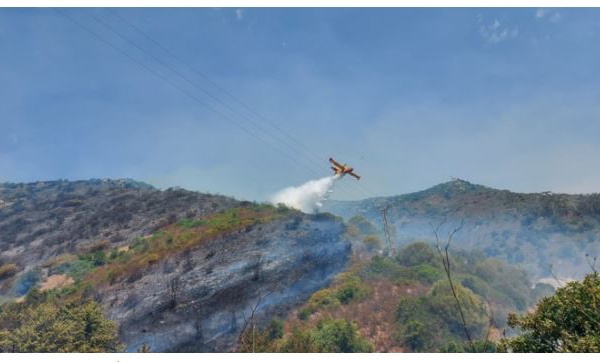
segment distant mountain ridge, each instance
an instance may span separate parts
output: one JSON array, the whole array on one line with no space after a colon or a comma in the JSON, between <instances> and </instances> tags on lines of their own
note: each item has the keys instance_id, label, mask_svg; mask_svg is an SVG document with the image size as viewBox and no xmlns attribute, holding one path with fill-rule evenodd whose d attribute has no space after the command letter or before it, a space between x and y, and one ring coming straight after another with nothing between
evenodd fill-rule
<instances>
[{"instance_id":1,"label":"distant mountain ridge","mask_svg":"<svg viewBox=\"0 0 600 362\"><path fill-rule=\"evenodd\" d=\"M464 221L464 226L454 237L454 246L479 249L487 256L497 257L522 266L535 277L551 276L550 264L554 273L562 277L580 278L590 271L586 255L590 258L600 255L600 194L574 195L549 193L517 193L505 190L499 190L457 179L440 184L419 192L390 197L369 199L358 201L329 201L325 203L324 210L348 219L355 215L362 215L382 228L381 211L382 207L389 207L387 216L394 233L395 242L400 245L417 240L434 240L431 224L436 226L446 219L445 232Z\"/></svg>"}]
</instances>

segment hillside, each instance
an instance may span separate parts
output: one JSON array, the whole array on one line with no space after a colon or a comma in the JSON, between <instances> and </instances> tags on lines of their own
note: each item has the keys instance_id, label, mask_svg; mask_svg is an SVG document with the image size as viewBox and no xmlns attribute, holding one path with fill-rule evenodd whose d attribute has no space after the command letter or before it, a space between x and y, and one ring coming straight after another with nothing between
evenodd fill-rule
<instances>
[{"instance_id":1,"label":"hillside","mask_svg":"<svg viewBox=\"0 0 600 362\"><path fill-rule=\"evenodd\" d=\"M68 301L78 297L90 298L100 303L107 317L117 323L119 337L128 352L148 347L153 351L227 351L235 346L239 335L250 317L259 326L304 301L315 291L328 285L332 278L346 267L351 246L344 236L345 225L331 215L308 216L295 211L178 189L157 190L148 185L130 180L91 180L74 182L62 181L22 184L0 184L0 300L7 301L25 295L35 287L51 291L60 300Z\"/></svg>"},{"instance_id":2,"label":"hillside","mask_svg":"<svg viewBox=\"0 0 600 362\"><path fill-rule=\"evenodd\" d=\"M247 343L242 350L249 351L275 352L428 352L495 351L502 336L511 336L516 332L508 327L508 313L521 313L534 306L539 299L554 292L551 286L541 284L532 289L530 280L522 269L510 266L498 260L484 257L479 253L453 249L451 256L452 275L473 345L465 334L456 302L452 295L439 255L434 247L428 243L418 242L401 247L394 258L378 255L355 261L347 271L338 275L331 285L314 293L308 301L293 311L279 324L274 322L258 333L246 336ZM360 238L366 235L353 233Z\"/></svg>"},{"instance_id":3,"label":"hillside","mask_svg":"<svg viewBox=\"0 0 600 362\"><path fill-rule=\"evenodd\" d=\"M87 343L70 351L224 352L228 351L297 352L377 352L494 350L500 337L518 332L508 327L507 314L529 311L541 297L553 293L547 264L554 263L554 272L563 277L588 273L585 252L597 255L598 216L597 195L515 194L455 180L414 194L349 202L328 201L327 208L348 220L329 214L307 215L295 210L177 189L160 190L133 180L46 181L27 184L0 184L0 351L40 351L36 328L53 343L41 345L43 351L56 351L53 335L67 326L86 334L86 315L94 315L104 343L98 346L94 338L72 336L72 340ZM450 251L452 273L476 347L468 343L435 245L432 226L446 220L438 233L443 243L450 231L464 221L463 227L454 235ZM387 205L397 255L387 255L379 209Z\"/></svg>"},{"instance_id":4,"label":"hillside","mask_svg":"<svg viewBox=\"0 0 600 362\"><path fill-rule=\"evenodd\" d=\"M576 195L546 193L516 193L504 190L498 190L456 179L419 192L393 197L368 199L359 201L328 201L325 205L325 210L348 219L359 214L374 223L382 231L381 208L385 206L389 207L387 217L397 247L417 240L434 240L432 225L437 226L446 219L442 232L444 234L464 221L464 225L454 238L453 244L459 247L482 250L486 256L501 258L509 263L523 266L535 279L550 276L550 264L554 273L563 278L581 278L590 271L585 255L600 256L600 194Z\"/></svg>"}]
</instances>

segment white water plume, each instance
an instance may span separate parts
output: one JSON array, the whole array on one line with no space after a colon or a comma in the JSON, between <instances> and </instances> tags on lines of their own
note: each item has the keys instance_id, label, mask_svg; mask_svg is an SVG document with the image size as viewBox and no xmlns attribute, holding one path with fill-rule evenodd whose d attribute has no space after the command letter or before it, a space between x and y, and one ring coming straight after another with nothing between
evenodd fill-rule
<instances>
[{"instance_id":1,"label":"white water plume","mask_svg":"<svg viewBox=\"0 0 600 362\"><path fill-rule=\"evenodd\" d=\"M289 207L297 209L306 213L311 213L316 211L323 206L322 202L328 198L332 191L333 185L336 180L340 178L339 175L335 175L316 180L312 180L296 187L289 187L282 190L277 193L270 198L270 202L276 205L279 204L283 204Z\"/></svg>"}]
</instances>

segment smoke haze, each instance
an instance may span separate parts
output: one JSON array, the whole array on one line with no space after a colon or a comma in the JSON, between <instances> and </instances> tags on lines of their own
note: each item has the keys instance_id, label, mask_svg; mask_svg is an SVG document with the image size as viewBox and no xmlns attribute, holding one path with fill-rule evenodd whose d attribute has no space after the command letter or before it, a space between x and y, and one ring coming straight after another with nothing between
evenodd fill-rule
<instances>
[{"instance_id":1,"label":"smoke haze","mask_svg":"<svg viewBox=\"0 0 600 362\"><path fill-rule=\"evenodd\" d=\"M340 177L337 175L323 178L316 180L311 180L297 187L289 187L282 190L277 193L270 198L270 202L276 205L281 203L289 207L294 208L306 213L312 213L323 207L322 202L326 200L329 196L331 194L334 183Z\"/></svg>"}]
</instances>

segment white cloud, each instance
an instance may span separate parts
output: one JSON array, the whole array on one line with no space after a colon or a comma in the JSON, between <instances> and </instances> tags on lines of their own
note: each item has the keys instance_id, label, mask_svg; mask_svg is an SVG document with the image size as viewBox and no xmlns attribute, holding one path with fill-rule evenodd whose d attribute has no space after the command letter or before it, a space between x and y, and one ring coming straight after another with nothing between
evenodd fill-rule
<instances>
[{"instance_id":1,"label":"white cloud","mask_svg":"<svg viewBox=\"0 0 600 362\"><path fill-rule=\"evenodd\" d=\"M244 14L244 10L242 9L236 9L235 12L237 21L238 20L242 20Z\"/></svg>"},{"instance_id":2,"label":"white cloud","mask_svg":"<svg viewBox=\"0 0 600 362\"><path fill-rule=\"evenodd\" d=\"M547 9L539 8L538 10L537 8L535 15L536 19L541 19L545 18L549 20L551 22L555 23L559 22L562 18L562 16L560 12L556 11L552 11Z\"/></svg>"},{"instance_id":3,"label":"white cloud","mask_svg":"<svg viewBox=\"0 0 600 362\"><path fill-rule=\"evenodd\" d=\"M546 9L540 8L536 10L535 17L539 19L542 18L543 18L547 15L548 11Z\"/></svg>"},{"instance_id":4,"label":"white cloud","mask_svg":"<svg viewBox=\"0 0 600 362\"><path fill-rule=\"evenodd\" d=\"M503 27L501 23L498 19L494 19L492 23L486 25L485 23L480 26L480 34L487 43L493 44L497 44L506 40L517 37L519 33L517 25L512 28L507 27ZM478 22L482 23L481 18Z\"/></svg>"}]
</instances>

